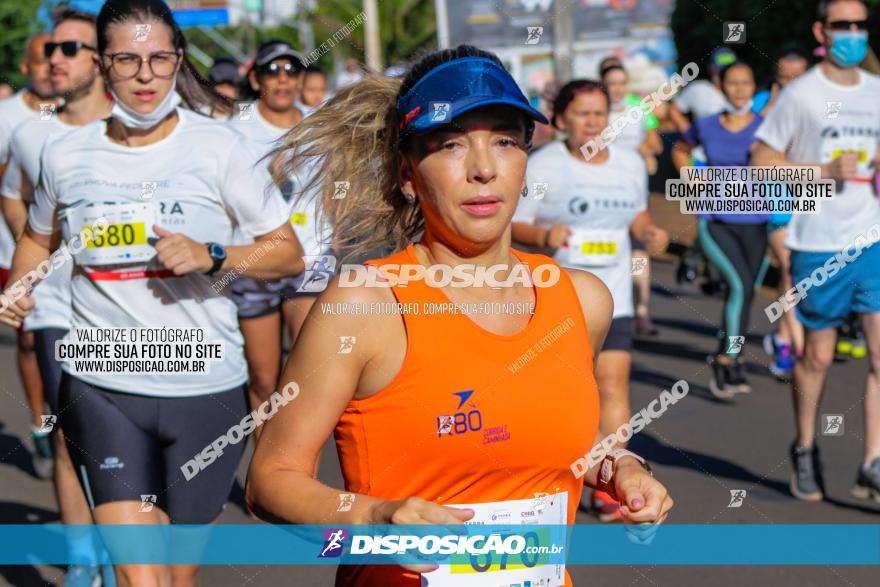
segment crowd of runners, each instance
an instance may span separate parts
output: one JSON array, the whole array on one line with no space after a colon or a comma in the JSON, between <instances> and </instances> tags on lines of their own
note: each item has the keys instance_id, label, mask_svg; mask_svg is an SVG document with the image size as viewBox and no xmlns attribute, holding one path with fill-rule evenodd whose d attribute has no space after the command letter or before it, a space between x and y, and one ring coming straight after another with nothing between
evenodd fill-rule
<instances>
[{"instance_id":1,"label":"crowd of runners","mask_svg":"<svg viewBox=\"0 0 880 587\"><path fill-rule=\"evenodd\" d=\"M541 109L534 109L496 55L467 45L428 53L381 75L365 74L353 59L335 80L282 40L265 41L247 64L219 57L204 77L187 55L187 39L163 0L108 0L96 16L66 7L56 10L52 28L29 38L21 64L28 85L0 103L0 281L0 322L17 330L17 364L30 412L35 472L53 482L63 524L206 524L215 521L226 504L250 431L256 445L245 492L252 514L267 521L302 524L456 524L479 521L508 502L551 495L564 523L572 524L582 498L603 522L661 523L673 500L642 458L617 441L592 468L574 476L572 464L631 420L629 389L635 336L661 336L650 317L651 256L666 253L671 237L649 213L649 182L663 166L811 166L836 183L820 214L700 214L697 241L682 263L704 266L703 279L724 298L708 388L722 402L753 390L745 375L742 341L766 319L749 313L770 264L776 265L780 300L812 280L810 292L785 309L764 341L774 376L791 381L797 436L791 447L791 493L800 500L822 500L824 488L815 442L817 412L829 367L837 355L867 356L864 450L852 494L880 502L880 276L878 168L880 161L880 78L860 68L868 49L867 8L860 0L821 1L813 30L818 50L788 44L775 55L775 78L760 91L753 67L724 46L708 55L709 79L692 81L671 100L650 110L629 88L628 71L617 57L604 58L593 79L576 79L543 92ZM198 565L113 565L113 552L72 529L66 536L72 559L64 585L196 585ZM430 566L340 566L338 585L416 585ZM319 453L333 434L346 487L330 488L315 478ZM635 109L643 110L608 144L589 154L582 148ZM493 279L436 285L444 267L457 277L489 274ZM78 361L62 359L59 349L85 348ZM360 264L353 282L342 264Z\"/></svg>"}]
</instances>

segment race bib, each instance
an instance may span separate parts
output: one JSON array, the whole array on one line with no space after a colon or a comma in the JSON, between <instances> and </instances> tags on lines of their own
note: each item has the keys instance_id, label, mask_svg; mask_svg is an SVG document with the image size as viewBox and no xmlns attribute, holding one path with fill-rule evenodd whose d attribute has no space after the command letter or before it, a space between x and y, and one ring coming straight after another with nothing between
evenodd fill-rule
<instances>
[{"instance_id":1,"label":"race bib","mask_svg":"<svg viewBox=\"0 0 880 587\"><path fill-rule=\"evenodd\" d=\"M600 267L613 265L617 262L619 253L624 249L625 239L629 237L626 229L579 229L574 231L569 238L569 262L577 266Z\"/></svg>"},{"instance_id":2,"label":"race bib","mask_svg":"<svg viewBox=\"0 0 880 587\"><path fill-rule=\"evenodd\" d=\"M422 575L423 584L432 587L481 587L487 585L525 585L555 587L565 584L565 564L541 564L541 560L547 560L548 555L528 552L528 547L551 545L550 530L545 528L529 531L528 525L565 525L567 518L567 491L556 494L544 494L531 499L474 504L456 504L450 506L475 510L475 516L467 522L467 526L492 525L511 526L510 533L524 536L527 546L526 551L515 555L500 555L492 553L481 555L451 555L449 564L441 564L437 570Z\"/></svg>"},{"instance_id":3,"label":"race bib","mask_svg":"<svg viewBox=\"0 0 880 587\"><path fill-rule=\"evenodd\" d=\"M158 238L153 231L153 225L157 223L156 207L150 203L127 203L125 204L101 204L76 208L67 216L71 232L80 232L95 225L98 220L103 218L107 223L106 229L95 236L77 256L77 262L81 265L93 266L132 263L143 263L150 260L156 255L156 251L149 243L149 238Z\"/></svg>"},{"instance_id":4,"label":"race bib","mask_svg":"<svg viewBox=\"0 0 880 587\"><path fill-rule=\"evenodd\" d=\"M876 141L869 136L860 137L847 136L841 137L826 138L821 148L823 163L831 162L837 159L842 155L848 153L854 153L857 157L857 178L867 180L873 177L874 171L871 167L876 149Z\"/></svg>"},{"instance_id":5,"label":"race bib","mask_svg":"<svg viewBox=\"0 0 880 587\"><path fill-rule=\"evenodd\" d=\"M290 217L290 221L291 225L296 226L308 226L308 214L303 212L296 212Z\"/></svg>"}]
</instances>

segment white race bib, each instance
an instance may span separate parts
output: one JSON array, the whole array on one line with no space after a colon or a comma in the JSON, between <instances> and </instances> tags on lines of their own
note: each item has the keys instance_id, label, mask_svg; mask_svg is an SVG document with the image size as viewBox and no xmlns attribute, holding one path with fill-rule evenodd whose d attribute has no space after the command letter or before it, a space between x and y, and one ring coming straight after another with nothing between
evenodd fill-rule
<instances>
[{"instance_id":1,"label":"white race bib","mask_svg":"<svg viewBox=\"0 0 880 587\"><path fill-rule=\"evenodd\" d=\"M550 587L557 587L565 584L565 564L537 564L538 557L544 555L522 553L508 557L496 554L477 555L473 556L463 555L463 564L441 564L437 570L422 575L423 584L432 587L481 587L487 585L526 585ZM476 515L465 524L477 526L481 524L505 526L528 525L565 525L567 520L567 491L556 494L549 494L530 499L474 504L450 504L450 507L473 509ZM515 532L526 538L527 548L531 546L550 546L550 533L548 529L540 530L541 536L524 528Z\"/></svg>"},{"instance_id":2,"label":"white race bib","mask_svg":"<svg viewBox=\"0 0 880 587\"><path fill-rule=\"evenodd\" d=\"M618 256L624 248L625 241L628 237L627 229L575 229L569 238L569 261L572 265L594 267L602 267L614 265L618 261Z\"/></svg>"},{"instance_id":3,"label":"white race bib","mask_svg":"<svg viewBox=\"0 0 880 587\"><path fill-rule=\"evenodd\" d=\"M91 266L133 263L143 263L153 258L157 254L148 239L157 237L152 228L157 222L156 206L151 203L126 203L124 204L100 204L80 207L72 210L67 218L71 234L82 234L85 228L92 229L100 218L107 221L106 229L95 236L77 256L77 262L81 265Z\"/></svg>"}]
</instances>

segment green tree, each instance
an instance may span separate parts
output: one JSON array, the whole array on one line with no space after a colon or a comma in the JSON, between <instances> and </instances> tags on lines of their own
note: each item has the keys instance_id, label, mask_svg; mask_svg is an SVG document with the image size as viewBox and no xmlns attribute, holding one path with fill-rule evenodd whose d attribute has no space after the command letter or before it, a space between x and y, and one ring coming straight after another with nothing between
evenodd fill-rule
<instances>
[{"instance_id":1,"label":"green tree","mask_svg":"<svg viewBox=\"0 0 880 587\"><path fill-rule=\"evenodd\" d=\"M16 89L20 88L26 81L19 71L19 65L22 59L25 44L30 35L40 30L42 24L37 18L37 13L41 4L41 0L0 1L0 82L8 83Z\"/></svg>"},{"instance_id":2,"label":"green tree","mask_svg":"<svg viewBox=\"0 0 880 587\"><path fill-rule=\"evenodd\" d=\"M742 45L729 45L741 59L753 66L760 83L769 80L773 74L774 65L773 56L782 45L791 42L799 42L810 50L817 45L812 33L812 25L815 19L817 0L778 1L769 3L765 0L739 0L735 3L728 0L677 0L670 24L676 42L680 64L696 62L704 73L708 56L714 49L723 46L723 21L740 21L746 23L746 43ZM865 0L869 7L870 30L874 35L871 40L875 45L878 41L877 32L880 28L880 0Z\"/></svg>"}]
</instances>

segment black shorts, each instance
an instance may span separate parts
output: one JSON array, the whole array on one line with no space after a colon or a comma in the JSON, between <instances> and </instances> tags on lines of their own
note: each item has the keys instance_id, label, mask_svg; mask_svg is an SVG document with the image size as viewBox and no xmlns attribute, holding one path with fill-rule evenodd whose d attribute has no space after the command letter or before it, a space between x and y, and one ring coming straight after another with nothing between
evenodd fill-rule
<instances>
[{"instance_id":1,"label":"black shorts","mask_svg":"<svg viewBox=\"0 0 880 587\"><path fill-rule=\"evenodd\" d=\"M634 334L634 320L630 317L620 317L612 320L609 329L601 351L620 351L631 352L633 348Z\"/></svg>"},{"instance_id":2,"label":"black shorts","mask_svg":"<svg viewBox=\"0 0 880 587\"><path fill-rule=\"evenodd\" d=\"M281 311L281 298L278 289L277 282L270 282L258 279L239 276L229 286L231 296L238 310L238 316L240 320L259 318Z\"/></svg>"},{"instance_id":3,"label":"black shorts","mask_svg":"<svg viewBox=\"0 0 880 587\"><path fill-rule=\"evenodd\" d=\"M56 359L55 348L55 342L62 339L68 331L64 329L48 328L33 330L35 351L43 388L44 399L50 410L51 414L59 415L59 399L62 374L61 365Z\"/></svg>"},{"instance_id":4,"label":"black shorts","mask_svg":"<svg viewBox=\"0 0 880 587\"><path fill-rule=\"evenodd\" d=\"M61 387L60 403L61 424L74 465L91 507L118 501L145 501L144 496L156 496L150 500L167 513L173 524L207 524L217 518L226 504L247 439L227 445L220 456L187 479L181 468L242 420L248 412L246 388L242 386L219 393L190 397L162 398L128 394L95 387L64 372Z\"/></svg>"}]
</instances>

